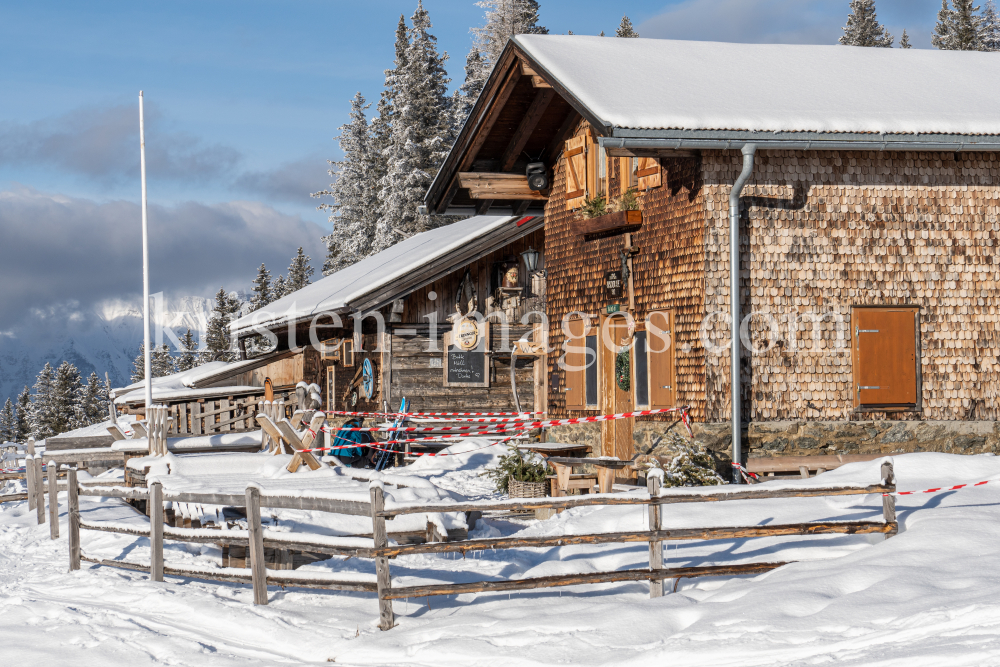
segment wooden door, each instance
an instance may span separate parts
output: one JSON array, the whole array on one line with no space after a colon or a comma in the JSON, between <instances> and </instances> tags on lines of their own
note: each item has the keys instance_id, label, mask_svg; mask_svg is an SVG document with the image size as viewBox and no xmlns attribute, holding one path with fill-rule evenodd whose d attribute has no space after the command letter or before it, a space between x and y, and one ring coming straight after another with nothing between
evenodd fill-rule
<instances>
[{"instance_id":1,"label":"wooden door","mask_svg":"<svg viewBox=\"0 0 1000 667\"><path fill-rule=\"evenodd\" d=\"M601 414L613 414L627 412L634 410L633 391L631 384L632 372L628 373L629 384L627 390L622 388L616 380L616 361L620 352L628 353L630 370L633 362L626 319L622 317L611 317L603 323L602 332L607 331L607 336L601 335ZM627 418L602 422L602 456L615 456L623 460L630 460L634 454L633 430L634 418ZM626 469L617 473L619 477L634 477L634 470Z\"/></svg>"}]
</instances>

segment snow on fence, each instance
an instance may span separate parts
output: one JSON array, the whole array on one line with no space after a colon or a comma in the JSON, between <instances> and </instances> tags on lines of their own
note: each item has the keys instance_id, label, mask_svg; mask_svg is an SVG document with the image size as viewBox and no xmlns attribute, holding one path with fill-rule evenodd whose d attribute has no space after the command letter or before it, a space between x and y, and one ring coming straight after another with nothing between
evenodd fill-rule
<instances>
[{"instance_id":1,"label":"snow on fence","mask_svg":"<svg viewBox=\"0 0 1000 667\"><path fill-rule=\"evenodd\" d=\"M371 483L370 502L309 497L261 496L258 486L249 485L244 494L190 493L165 492L156 481L148 489L84 485L77 482L76 470L69 470L69 568L78 570L82 561L148 572L154 581L162 581L164 575L252 584L255 604L267 605L267 585L321 588L377 593L381 629L388 630L395 625L391 600L426 596L509 591L574 585L649 580L651 597L662 596L664 580L690 577L751 574L772 570L788 563L774 562L676 568L663 568L663 542L671 540L707 540L821 534L897 534L893 464L887 460L881 467L882 481L873 485L770 489L735 487L699 489L697 493L661 490L659 477L650 476L647 495L599 494L572 497L456 503L394 504L386 507L381 482ZM389 558L402 555L596 544L648 542L649 568L492 581L401 587L392 587ZM408 514L503 510L567 509L577 506L646 505L650 530L559 536L499 537L389 545L385 521ZM813 522L779 525L662 529L660 507L668 504L854 495L883 494L883 521ZM299 533L264 534L261 524L260 507L300 509L372 517L372 538L316 536ZM303 576L266 570L264 547L305 550L375 559L376 579ZM163 540L247 546L251 569L250 575L166 566L163 560ZM164 501L246 507L248 531L172 528L163 523ZM149 530L122 525L85 523L80 520L79 499L80 495L147 500L151 519ZM149 565L88 557L81 552L80 529L112 532L150 538L151 560ZM55 477L50 477L50 501L57 495L51 491ZM44 522L44 511L39 508L39 522Z\"/></svg>"}]
</instances>

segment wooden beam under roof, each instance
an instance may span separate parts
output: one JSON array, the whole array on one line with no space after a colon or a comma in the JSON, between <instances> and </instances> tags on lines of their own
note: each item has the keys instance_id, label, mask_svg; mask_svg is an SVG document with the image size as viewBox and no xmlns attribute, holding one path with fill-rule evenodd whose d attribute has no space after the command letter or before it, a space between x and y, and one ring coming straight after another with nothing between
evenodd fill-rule
<instances>
[{"instance_id":1,"label":"wooden beam under roof","mask_svg":"<svg viewBox=\"0 0 1000 667\"><path fill-rule=\"evenodd\" d=\"M695 157L701 152L697 150L660 148L618 148L606 147L606 152L609 157L639 157L662 158L674 157L678 158L683 157Z\"/></svg>"},{"instance_id":2,"label":"wooden beam under roof","mask_svg":"<svg viewBox=\"0 0 1000 667\"><path fill-rule=\"evenodd\" d=\"M458 175L459 187L468 189L472 199L548 201L548 192L531 190L528 185L527 176L522 174L471 172L460 172Z\"/></svg>"},{"instance_id":3,"label":"wooden beam under roof","mask_svg":"<svg viewBox=\"0 0 1000 667\"><path fill-rule=\"evenodd\" d=\"M560 128L553 138L545 152L545 165L554 171L555 164L559 159L564 147L565 142L569 137L581 118L580 114L571 108L568 112Z\"/></svg>"},{"instance_id":4,"label":"wooden beam under roof","mask_svg":"<svg viewBox=\"0 0 1000 667\"><path fill-rule=\"evenodd\" d=\"M539 89L511 139L501 159L500 172L510 172L529 139L555 95L551 88Z\"/></svg>"},{"instance_id":5,"label":"wooden beam under roof","mask_svg":"<svg viewBox=\"0 0 1000 667\"><path fill-rule=\"evenodd\" d=\"M447 189L445 194L437 208L437 213L443 213L450 204L460 186L459 181L460 173L468 171L494 126L514 89L521 77L520 67L515 65L510 67L504 82L492 102L474 136Z\"/></svg>"}]
</instances>

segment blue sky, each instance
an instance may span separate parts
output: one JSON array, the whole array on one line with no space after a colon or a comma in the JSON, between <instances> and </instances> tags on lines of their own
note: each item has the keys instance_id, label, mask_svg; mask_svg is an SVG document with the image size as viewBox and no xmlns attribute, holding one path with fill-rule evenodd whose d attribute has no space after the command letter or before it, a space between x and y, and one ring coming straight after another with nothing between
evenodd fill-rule
<instances>
[{"instance_id":1,"label":"blue sky","mask_svg":"<svg viewBox=\"0 0 1000 667\"><path fill-rule=\"evenodd\" d=\"M317 1L96 2L6 2L0 11L0 234L20 241L0 249L0 280L10 285L16 272L52 262L53 248L63 264L44 284L0 291L0 332L28 311L31 304L71 301L81 304L131 296L137 291L134 205L138 200L137 93L145 89L155 288L175 293L209 294L221 285L246 288L261 260L281 272L299 244L318 261L322 253L318 236L330 228L308 193L328 183L326 159L339 155L333 137L346 118L350 99L357 90L376 100L393 53L393 31L400 15L411 16L415 0ZM848 0L710 0L609 2L541 0L541 20L552 32L585 34L612 33L625 12L643 36L727 41L835 43L847 13ZM469 28L481 22L482 10L468 0L426 0L440 47L450 54L449 70L457 86L471 41ZM897 37L905 26L917 48L927 46L939 3L935 0L878 0L879 17ZM104 252L109 280L83 270L91 258ZM182 244L156 244L167 234L190 238L185 252Z\"/></svg>"}]
</instances>

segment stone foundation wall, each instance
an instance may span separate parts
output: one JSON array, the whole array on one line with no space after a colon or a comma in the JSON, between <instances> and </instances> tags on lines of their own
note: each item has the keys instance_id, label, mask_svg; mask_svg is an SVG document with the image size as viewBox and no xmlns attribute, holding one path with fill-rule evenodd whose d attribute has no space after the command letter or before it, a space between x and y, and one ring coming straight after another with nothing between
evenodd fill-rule
<instances>
[{"instance_id":1,"label":"stone foundation wall","mask_svg":"<svg viewBox=\"0 0 1000 667\"><path fill-rule=\"evenodd\" d=\"M933 451L961 454L999 453L1000 447L1000 421L907 421L879 420L875 421L780 421L751 423L743 435L744 453L750 457L793 456L837 454L889 454ZM633 436L637 453L664 456L675 455L680 444L691 442L681 422L637 422L635 426ZM730 474L731 440L729 424L724 422L711 423L693 423L694 442L711 453L716 462L718 473L728 479ZM554 427L548 430L547 441L588 444L596 456L600 451L600 423Z\"/></svg>"}]
</instances>

